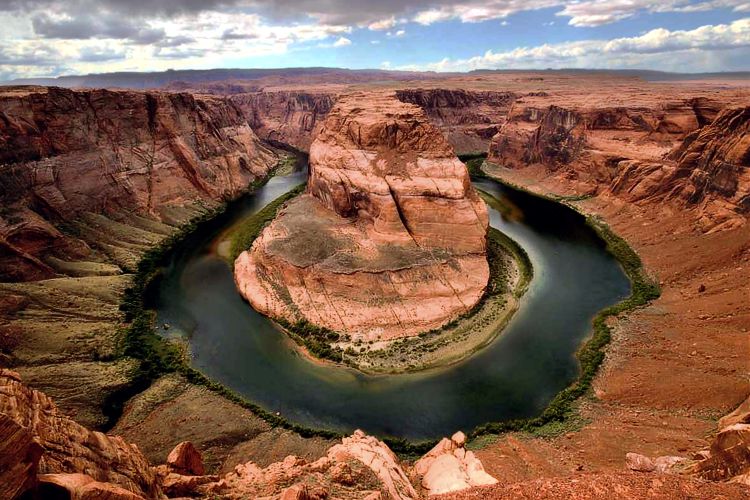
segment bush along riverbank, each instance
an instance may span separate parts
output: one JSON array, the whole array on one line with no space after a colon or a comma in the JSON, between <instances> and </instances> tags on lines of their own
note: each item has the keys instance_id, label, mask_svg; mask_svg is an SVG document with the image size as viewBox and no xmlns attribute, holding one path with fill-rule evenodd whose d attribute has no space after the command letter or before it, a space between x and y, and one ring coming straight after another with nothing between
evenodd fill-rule
<instances>
[{"instance_id":1,"label":"bush along riverbank","mask_svg":"<svg viewBox=\"0 0 750 500\"><path fill-rule=\"evenodd\" d=\"M312 357L348 366L368 374L396 374L449 365L464 359L493 340L503 328L517 308L517 301L527 288L532 275L531 263L525 251L513 240L492 227L488 234L488 260L490 267L490 278L484 294L480 300L472 309L439 328L407 338L389 342L352 342L349 335L313 324L304 319L294 322L281 318L272 318L287 334ZM265 226L272 220L283 205L304 190L304 186L300 186L273 201L256 213L243 220L242 224L226 236L230 243L229 259L233 262L244 251L250 248Z\"/></svg>"}]
</instances>

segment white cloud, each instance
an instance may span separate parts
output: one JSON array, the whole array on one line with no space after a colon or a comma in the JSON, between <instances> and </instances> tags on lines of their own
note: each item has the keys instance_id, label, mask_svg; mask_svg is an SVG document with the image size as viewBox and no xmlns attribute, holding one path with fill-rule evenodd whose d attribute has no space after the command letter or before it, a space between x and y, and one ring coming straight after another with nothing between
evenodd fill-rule
<instances>
[{"instance_id":1,"label":"white cloud","mask_svg":"<svg viewBox=\"0 0 750 500\"><path fill-rule=\"evenodd\" d=\"M42 75L64 71L78 73L131 70L152 71L167 69L215 67L315 47L341 47L351 44L351 32L356 29L380 32L391 38L405 36L409 21L427 25L452 20L469 23L496 19L504 27L509 15L550 7L565 22L578 27L596 26L614 22L646 12L698 12L721 8L738 12L750 12L750 0L455 0L382 0L375 2L364 0L171 0L0 0L0 74L21 76ZM632 53L651 54L664 50L725 50L735 46L729 40L738 35L728 28L723 38L717 30L691 31L689 36L674 32L654 30L643 36L613 41L611 46L625 47L618 54ZM551 45L556 51L583 50L588 59L565 55L566 64L609 63L602 55L598 61L593 54L603 54L600 41ZM523 48L517 59L510 58L508 64L544 65L547 60L558 63L552 53L538 61L533 59L533 48ZM443 65L469 67L480 64L493 64L495 60L481 57L448 62ZM707 49L710 43L727 49ZM691 48L686 37L701 48ZM501 53L489 52L495 59Z\"/></svg>"},{"instance_id":2,"label":"white cloud","mask_svg":"<svg viewBox=\"0 0 750 500\"><path fill-rule=\"evenodd\" d=\"M343 37L339 37L333 44L333 47L341 47L348 46L352 44L351 40L347 38L342 36Z\"/></svg>"},{"instance_id":3,"label":"white cloud","mask_svg":"<svg viewBox=\"0 0 750 500\"><path fill-rule=\"evenodd\" d=\"M391 29L395 26L397 22L394 16L389 18L383 19L373 22L368 25L368 29L374 31L383 31Z\"/></svg>"},{"instance_id":4,"label":"white cloud","mask_svg":"<svg viewBox=\"0 0 750 500\"><path fill-rule=\"evenodd\" d=\"M722 8L731 9L737 12L750 12L750 4L749 0L572 0L464 0L440 7L432 6L419 10L411 17L414 22L425 25L456 19L466 23L505 18L516 13L554 7L562 8L555 15L569 18L568 24L579 27L588 27L608 24L632 17L641 12L696 12Z\"/></svg>"},{"instance_id":5,"label":"white cloud","mask_svg":"<svg viewBox=\"0 0 750 500\"><path fill-rule=\"evenodd\" d=\"M721 69L722 51L730 52L735 57L739 52L746 54L750 61L750 17L727 24L707 25L691 30L678 30L674 31L658 28L639 36L618 38L610 40L586 40L553 44L545 44L533 47L519 47L509 51L497 52L490 50L481 55L466 59L452 60L448 58L429 64L404 66L399 69L416 69L440 71L464 71L482 69L576 68L647 68L677 71L693 70L712 71Z\"/></svg>"}]
</instances>

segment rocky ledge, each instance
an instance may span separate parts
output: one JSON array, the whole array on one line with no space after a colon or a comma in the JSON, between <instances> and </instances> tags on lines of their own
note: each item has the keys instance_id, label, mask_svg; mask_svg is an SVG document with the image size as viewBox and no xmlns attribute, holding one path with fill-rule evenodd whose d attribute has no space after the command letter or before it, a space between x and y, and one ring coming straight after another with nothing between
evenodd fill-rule
<instances>
[{"instance_id":1,"label":"rocky ledge","mask_svg":"<svg viewBox=\"0 0 750 500\"><path fill-rule=\"evenodd\" d=\"M310 150L310 174L307 192L288 203L248 250L242 253L235 262L235 281L242 294L259 312L294 323L304 320L363 341L391 340L434 329L471 310L483 295L490 275L486 255L488 220L486 207L472 187L465 167L456 157L451 146L419 107L399 101L393 94L353 94L340 99L326 118Z\"/></svg>"},{"instance_id":2,"label":"rocky ledge","mask_svg":"<svg viewBox=\"0 0 750 500\"><path fill-rule=\"evenodd\" d=\"M138 447L119 437L88 430L61 413L49 397L24 385L16 372L0 369L0 498L51 498L133 500L195 497L236 499L261 498L292 500L333 498L406 500L422 498L429 495L457 491L475 486L496 484L497 480L485 472L481 462L465 446L465 436L459 432L450 439L444 439L412 467L398 458L382 441L359 430L329 448L324 456L312 461L291 455L264 468L252 462L240 463L224 475L207 474L200 451L191 442L182 442L175 447L163 465L151 466Z\"/></svg>"}]
</instances>

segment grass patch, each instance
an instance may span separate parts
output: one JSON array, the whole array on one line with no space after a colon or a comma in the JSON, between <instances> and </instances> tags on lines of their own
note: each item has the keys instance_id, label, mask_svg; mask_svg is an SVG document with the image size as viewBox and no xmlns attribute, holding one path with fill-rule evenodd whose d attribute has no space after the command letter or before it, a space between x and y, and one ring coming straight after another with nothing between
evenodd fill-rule
<instances>
[{"instance_id":1,"label":"grass patch","mask_svg":"<svg viewBox=\"0 0 750 500\"><path fill-rule=\"evenodd\" d=\"M284 194L267 205L252 216L248 218L247 222L231 236L230 251L230 258L232 262L244 251L250 248L255 240L266 225L273 220L280 207L289 200L295 197L304 191L306 184L301 185Z\"/></svg>"}]
</instances>

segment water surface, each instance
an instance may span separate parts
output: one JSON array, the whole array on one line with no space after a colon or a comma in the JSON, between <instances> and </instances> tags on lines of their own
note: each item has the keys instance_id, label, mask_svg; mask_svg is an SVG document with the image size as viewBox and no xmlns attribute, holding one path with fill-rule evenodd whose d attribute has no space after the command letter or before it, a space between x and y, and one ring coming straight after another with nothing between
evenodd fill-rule
<instances>
[{"instance_id":1,"label":"water surface","mask_svg":"<svg viewBox=\"0 0 750 500\"><path fill-rule=\"evenodd\" d=\"M459 429L467 431L482 423L538 415L555 395L577 378L579 367L574 353L591 331L591 320L597 311L629 295L630 284L617 261L605 249L604 244L586 224L583 217L567 207L504 186L488 179L475 180L473 184L515 206L511 219L490 208L490 224L513 238L527 251L534 267L534 278L517 311L500 336L485 348L456 365L413 374L369 376L350 369L312 362L296 352L292 341L243 301L235 288L230 266L213 251L222 232L305 180L304 170L293 175L271 179L266 186L232 204L227 213L175 252L158 293L158 319L172 326L164 335L179 335L187 338L194 368L268 410L304 426L348 432L358 427L370 433L418 440L449 435Z\"/></svg>"}]
</instances>

